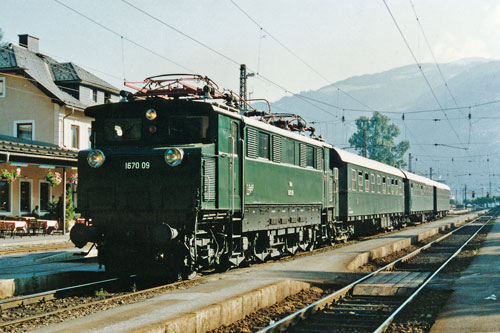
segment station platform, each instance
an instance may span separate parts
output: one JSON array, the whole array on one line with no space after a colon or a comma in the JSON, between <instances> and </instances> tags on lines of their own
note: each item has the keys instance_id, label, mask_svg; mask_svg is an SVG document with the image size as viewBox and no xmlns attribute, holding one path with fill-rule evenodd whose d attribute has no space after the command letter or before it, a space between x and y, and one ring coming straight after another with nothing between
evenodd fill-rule
<instances>
[{"instance_id":1,"label":"station platform","mask_svg":"<svg viewBox=\"0 0 500 333\"><path fill-rule=\"evenodd\" d=\"M69 235L35 235L37 236L10 237L0 240L0 251L11 250L29 250L40 246L53 245L62 245L61 249L48 251L7 254L0 256L0 299L59 288L80 282L88 282L90 276L104 272L99 267L97 260L91 260L97 256L95 249L86 255L82 255L90 250L89 246L82 249L78 249L70 245ZM68 248L64 248L67 244Z\"/></svg>"},{"instance_id":2,"label":"station platform","mask_svg":"<svg viewBox=\"0 0 500 333\"><path fill-rule=\"evenodd\" d=\"M0 251L15 249L26 249L46 245L66 245L71 246L72 243L69 238L69 233L65 234L66 235L58 234L47 235L45 234L26 235L22 236L17 235L12 237L7 234L2 238L0 238Z\"/></svg>"},{"instance_id":3,"label":"station platform","mask_svg":"<svg viewBox=\"0 0 500 333\"><path fill-rule=\"evenodd\" d=\"M176 290L138 303L126 305L43 328L38 332L65 332L69 331L88 332L102 331L111 332L202 332L216 328L222 325L227 325L261 308L271 305L316 283L326 283L336 285L343 285L356 279L360 275L351 271L373 259L395 252L453 226L458 226L471 219L478 216L477 212L458 216L450 216L442 220L423 224L416 227L309 256L299 257L286 262L269 263L238 269L221 274L210 275L199 284L184 290Z\"/></svg>"},{"instance_id":4,"label":"station platform","mask_svg":"<svg viewBox=\"0 0 500 333\"><path fill-rule=\"evenodd\" d=\"M434 333L453 332L500 332L500 217L494 223L481 248L468 269L461 273L460 277L455 280L451 287L454 290L443 310L430 330Z\"/></svg>"}]
</instances>

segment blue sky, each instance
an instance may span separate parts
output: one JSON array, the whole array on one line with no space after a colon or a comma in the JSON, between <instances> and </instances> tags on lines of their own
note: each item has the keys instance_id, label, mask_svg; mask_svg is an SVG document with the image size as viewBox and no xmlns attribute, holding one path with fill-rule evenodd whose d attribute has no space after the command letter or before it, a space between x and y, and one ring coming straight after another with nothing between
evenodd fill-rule
<instances>
[{"instance_id":1,"label":"blue sky","mask_svg":"<svg viewBox=\"0 0 500 333\"><path fill-rule=\"evenodd\" d=\"M414 62L393 22L382 0L273 0L234 0L252 19L307 63L315 72L294 57L247 17L229 0L142 1L132 0L127 1L231 59L224 58L140 12L121 0L63 0L59 1L117 32L119 37L52 0L1 0L2 19L0 25L4 32L4 40L17 43L17 34L29 33L40 38L40 51L62 61L72 61L95 73L116 86L122 87L123 78L133 81L142 81L146 76L189 71L209 76L226 89L238 89L239 63L245 63L252 70L293 92L315 89L354 75L378 72ZM469 57L500 58L500 1L438 0L386 0L416 56L420 62L432 61L412 10L413 4L438 61L447 62ZM257 77L249 80L249 89L255 98L266 98L274 100L286 95L285 91ZM131 43L127 39L153 50L160 56L151 53ZM182 66L169 62L165 57Z\"/></svg>"}]
</instances>

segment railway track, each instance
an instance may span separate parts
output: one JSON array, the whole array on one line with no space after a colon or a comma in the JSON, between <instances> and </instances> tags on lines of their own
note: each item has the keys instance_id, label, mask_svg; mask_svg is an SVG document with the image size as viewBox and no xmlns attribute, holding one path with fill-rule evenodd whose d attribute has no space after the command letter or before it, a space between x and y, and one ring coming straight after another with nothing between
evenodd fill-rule
<instances>
[{"instance_id":1,"label":"railway track","mask_svg":"<svg viewBox=\"0 0 500 333\"><path fill-rule=\"evenodd\" d=\"M95 312L102 311L111 308L144 300L172 290L190 287L203 282L205 277L201 275L192 280L179 281L152 287L136 287L135 280L137 276L130 276L124 279L114 278L39 293L0 300L0 332L22 332L46 325ZM119 284L117 292L107 292L113 288L113 284ZM140 281L136 284L150 285L151 281ZM74 296L82 293L82 296Z\"/></svg>"},{"instance_id":2,"label":"railway track","mask_svg":"<svg viewBox=\"0 0 500 333\"><path fill-rule=\"evenodd\" d=\"M73 317L104 310L113 307L146 299L168 291L194 285L202 282L205 277L214 274L207 271L198 276L195 280L189 281L181 281L167 284L134 292L124 292L114 295L110 293L100 299L94 295L85 298L72 300L68 302L64 302L64 298L70 298L71 295L77 293L78 289L92 288L96 290L116 282L116 279L111 279L84 284L80 286L69 287L41 293L13 298L0 301L0 331L21 331L41 326L49 322L53 323L63 321L69 313ZM345 246L362 240L362 239L350 241L346 244L338 244L317 249L311 252L299 253L295 256L287 256L276 260L272 260L271 262L292 260L305 255L313 255L316 253L330 250L334 248ZM60 308L47 306L53 301L60 301L62 298L64 303L60 304ZM380 236L380 234L362 238L368 239ZM33 313L32 308L39 308L37 313ZM91 311L87 309L94 309Z\"/></svg>"},{"instance_id":3,"label":"railway track","mask_svg":"<svg viewBox=\"0 0 500 333\"><path fill-rule=\"evenodd\" d=\"M260 330L259 333L285 331L294 332L382 332L388 327L397 314L401 312L421 291L488 223L496 218L498 211L494 214L480 217L454 230L406 255L367 275L347 286ZM418 258L417 263L411 263Z\"/></svg>"}]
</instances>

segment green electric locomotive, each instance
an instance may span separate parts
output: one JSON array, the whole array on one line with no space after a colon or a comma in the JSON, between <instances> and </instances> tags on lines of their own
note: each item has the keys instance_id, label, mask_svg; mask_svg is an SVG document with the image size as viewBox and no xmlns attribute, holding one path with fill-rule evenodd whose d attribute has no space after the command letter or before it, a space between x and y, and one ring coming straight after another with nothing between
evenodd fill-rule
<instances>
[{"instance_id":1,"label":"green electric locomotive","mask_svg":"<svg viewBox=\"0 0 500 333\"><path fill-rule=\"evenodd\" d=\"M88 242L97 243L100 261L111 271L152 271L191 277L202 267L216 266L223 267L236 266L243 262L263 261L270 257L312 248L321 240L325 241L347 237L346 231L337 224L337 172L329 163L329 144L274 125L283 123L284 117L264 119L264 114L254 116L264 121L242 115L229 94L220 94L210 80L195 75L188 84L176 78L146 79L148 89L140 90L133 97L125 94L126 102L105 104L87 108L85 114L96 119L92 124L92 149L79 154L79 186L78 207L87 223L74 226L70 237L79 248ZM305 128L299 118L288 127ZM192 82L202 82L204 87L193 86Z\"/></svg>"},{"instance_id":2,"label":"green electric locomotive","mask_svg":"<svg viewBox=\"0 0 500 333\"><path fill-rule=\"evenodd\" d=\"M195 75L186 79L173 76L147 78L136 94L123 93L124 101L86 108L85 114L93 118L91 139L92 149L79 152L79 174L78 207L86 223L75 225L71 231L71 239L79 248L92 241L97 245L100 261L110 272L140 272L191 278L200 268L213 267L226 268L311 249L320 244L346 240L357 232L371 232L404 224L411 219L405 205L405 186L406 176L401 170L337 149L317 138L300 117L288 114L271 114L251 109L247 112L231 92L221 93L213 82L207 78ZM434 191L425 192L427 196L441 195L432 208L442 210L438 215L443 215L447 209L444 201L447 185L434 185Z\"/></svg>"}]
</instances>

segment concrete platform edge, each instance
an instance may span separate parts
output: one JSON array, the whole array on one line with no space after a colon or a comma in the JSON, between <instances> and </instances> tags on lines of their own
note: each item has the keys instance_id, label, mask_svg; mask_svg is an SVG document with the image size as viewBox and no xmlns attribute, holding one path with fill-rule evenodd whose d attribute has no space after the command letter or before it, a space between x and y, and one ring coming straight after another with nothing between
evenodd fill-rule
<instances>
[{"instance_id":1,"label":"concrete platform edge","mask_svg":"<svg viewBox=\"0 0 500 333\"><path fill-rule=\"evenodd\" d=\"M229 325L262 308L270 306L281 301L287 297L295 294L311 287L310 283L292 280L283 280L249 292L239 296L233 297L222 302L204 307L192 313L186 313L171 319L153 324L143 327L138 331L135 328L134 332L179 332L186 333L191 332L195 333L204 332L215 329L223 325Z\"/></svg>"},{"instance_id":2,"label":"concrete platform edge","mask_svg":"<svg viewBox=\"0 0 500 333\"><path fill-rule=\"evenodd\" d=\"M405 238L384 246L376 248L366 252L357 255L352 261L348 263L347 268L348 270L353 271L362 266L374 260L391 254L408 247L413 244L417 243L422 240L432 236L438 233L461 225L481 215L479 214L471 214L456 221L441 226L426 230L416 235Z\"/></svg>"}]
</instances>

